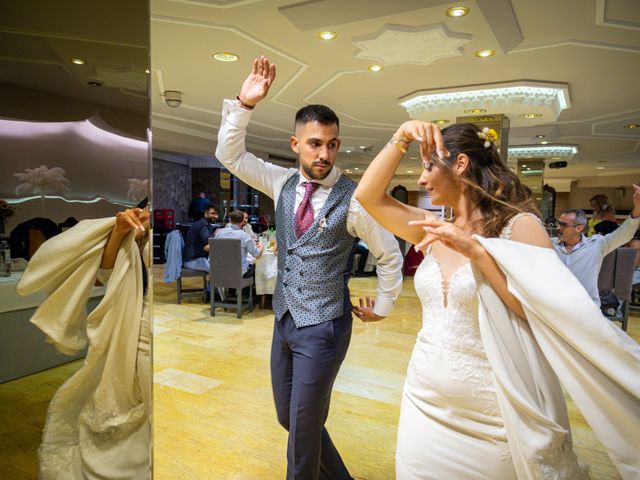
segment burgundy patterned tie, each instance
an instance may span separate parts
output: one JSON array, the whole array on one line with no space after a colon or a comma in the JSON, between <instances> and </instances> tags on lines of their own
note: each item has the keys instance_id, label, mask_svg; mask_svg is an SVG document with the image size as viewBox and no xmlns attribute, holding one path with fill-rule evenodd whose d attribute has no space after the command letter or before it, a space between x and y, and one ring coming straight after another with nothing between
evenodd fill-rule
<instances>
[{"instance_id":1,"label":"burgundy patterned tie","mask_svg":"<svg viewBox=\"0 0 640 480\"><path fill-rule=\"evenodd\" d=\"M311 202L311 197L318 187L319 184L311 182L303 182L302 184L305 188L305 193L303 199L298 208L295 214L295 230L296 238L300 238L308 229L312 224L314 220L314 214Z\"/></svg>"}]
</instances>

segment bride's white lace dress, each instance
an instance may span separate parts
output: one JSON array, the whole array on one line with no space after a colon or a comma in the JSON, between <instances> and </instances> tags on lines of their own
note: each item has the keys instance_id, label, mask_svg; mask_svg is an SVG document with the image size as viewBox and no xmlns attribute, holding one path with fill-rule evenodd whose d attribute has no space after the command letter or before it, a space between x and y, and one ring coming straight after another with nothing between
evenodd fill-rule
<instances>
[{"instance_id":1,"label":"bride's white lace dress","mask_svg":"<svg viewBox=\"0 0 640 480\"><path fill-rule=\"evenodd\" d=\"M437 258L428 252L414 276L415 288L422 305L423 326L418 335L409 366L403 394L396 455L396 471L398 480L419 479L515 479L516 475L510 457L504 426L498 405L492 372L482 344L478 321L478 302L477 289L469 262L465 263L453 273L446 286Z\"/></svg>"}]
</instances>

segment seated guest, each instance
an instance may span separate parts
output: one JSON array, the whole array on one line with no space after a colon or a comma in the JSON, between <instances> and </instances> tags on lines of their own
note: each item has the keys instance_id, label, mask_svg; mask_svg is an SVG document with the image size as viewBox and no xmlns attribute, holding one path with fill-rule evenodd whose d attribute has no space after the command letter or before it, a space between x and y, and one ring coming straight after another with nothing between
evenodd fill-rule
<instances>
[{"instance_id":1,"label":"seated guest","mask_svg":"<svg viewBox=\"0 0 640 480\"><path fill-rule=\"evenodd\" d=\"M610 204L608 197L603 194L594 195L590 200L590 205L593 210L593 214L592 218L588 220L588 230L585 234L589 237L597 233L594 226L603 221L615 222L615 209Z\"/></svg>"},{"instance_id":2,"label":"seated guest","mask_svg":"<svg viewBox=\"0 0 640 480\"><path fill-rule=\"evenodd\" d=\"M584 233L587 227L587 218L584 211L577 209L566 209L558 219L558 237L553 239L554 247L562 262L570 269L587 291L596 305L600 306L600 300L597 282L603 259L608 254L633 238L635 232L640 226L640 187L635 185L633 197L634 207L629 218L614 231L606 235L595 235L587 238Z\"/></svg>"},{"instance_id":3,"label":"seated guest","mask_svg":"<svg viewBox=\"0 0 640 480\"><path fill-rule=\"evenodd\" d=\"M251 225L249 222L249 217L248 213L243 211L243 221L241 227L243 231L244 231L248 234L253 238L255 234Z\"/></svg>"},{"instance_id":4,"label":"seated guest","mask_svg":"<svg viewBox=\"0 0 640 480\"><path fill-rule=\"evenodd\" d=\"M246 233L242 228L244 221L244 213L239 210L233 210L229 215L230 223L227 227L220 229L216 232L216 238L222 238L239 239L241 242L241 253L243 277L247 278L255 274L255 265L249 263L247 259L247 254L251 254L254 258L258 258L262 253L264 248L262 244L256 244L252 236Z\"/></svg>"},{"instance_id":5,"label":"seated guest","mask_svg":"<svg viewBox=\"0 0 640 480\"><path fill-rule=\"evenodd\" d=\"M189 218L193 221L199 220L203 217L206 210L210 205L209 201L206 197L204 192L200 192L197 197L192 200L189 206L188 213Z\"/></svg>"},{"instance_id":6,"label":"seated guest","mask_svg":"<svg viewBox=\"0 0 640 480\"><path fill-rule=\"evenodd\" d=\"M209 252L209 238L214 236L214 229L211 223L215 223L218 219L218 215L214 207L210 206L204 212L204 217L193 223L189 228L185 237L185 244L183 252L183 261L182 266L185 268L209 272L210 271Z\"/></svg>"}]
</instances>

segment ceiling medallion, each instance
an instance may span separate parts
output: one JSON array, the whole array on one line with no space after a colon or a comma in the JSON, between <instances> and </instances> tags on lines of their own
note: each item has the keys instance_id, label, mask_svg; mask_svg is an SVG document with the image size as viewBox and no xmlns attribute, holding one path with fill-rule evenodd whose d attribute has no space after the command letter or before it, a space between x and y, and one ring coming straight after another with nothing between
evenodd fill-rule
<instances>
[{"instance_id":1,"label":"ceiling medallion","mask_svg":"<svg viewBox=\"0 0 640 480\"><path fill-rule=\"evenodd\" d=\"M525 123L518 119L522 111L535 113L535 118L542 117L544 121L556 121L563 110L569 108L570 104L568 85L548 82L516 81L501 83L418 91L403 99L399 104L407 110L410 117L415 119L426 120L434 117L436 111L439 117L448 118L459 116L463 113L470 114L485 113L488 109L508 115L512 119L512 128L518 120L524 127ZM483 112L474 113L473 110L482 107Z\"/></svg>"},{"instance_id":2,"label":"ceiling medallion","mask_svg":"<svg viewBox=\"0 0 640 480\"><path fill-rule=\"evenodd\" d=\"M385 65L412 64L427 65L439 59L449 57L462 56L461 46L471 40L471 35L450 32L444 24L437 24L429 26L413 27L395 25L386 25L376 34L354 38L352 43L361 50L356 54L355 58L373 60Z\"/></svg>"},{"instance_id":3,"label":"ceiling medallion","mask_svg":"<svg viewBox=\"0 0 640 480\"><path fill-rule=\"evenodd\" d=\"M508 146L508 157L528 158L533 156L538 157L554 157L553 159L564 157L572 157L577 154L579 150L577 145L522 145L518 146Z\"/></svg>"}]
</instances>

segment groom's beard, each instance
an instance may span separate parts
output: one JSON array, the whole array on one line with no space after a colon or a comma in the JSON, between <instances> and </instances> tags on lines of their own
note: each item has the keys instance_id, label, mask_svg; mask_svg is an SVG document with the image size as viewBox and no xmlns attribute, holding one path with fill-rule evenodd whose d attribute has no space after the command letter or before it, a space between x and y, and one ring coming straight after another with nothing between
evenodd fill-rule
<instances>
[{"instance_id":1,"label":"groom's beard","mask_svg":"<svg viewBox=\"0 0 640 480\"><path fill-rule=\"evenodd\" d=\"M329 162L315 161L309 166L301 164L304 171L310 179L317 180L322 180L327 177L333 168ZM321 165L328 167L323 175L317 173L313 171L313 167Z\"/></svg>"}]
</instances>

